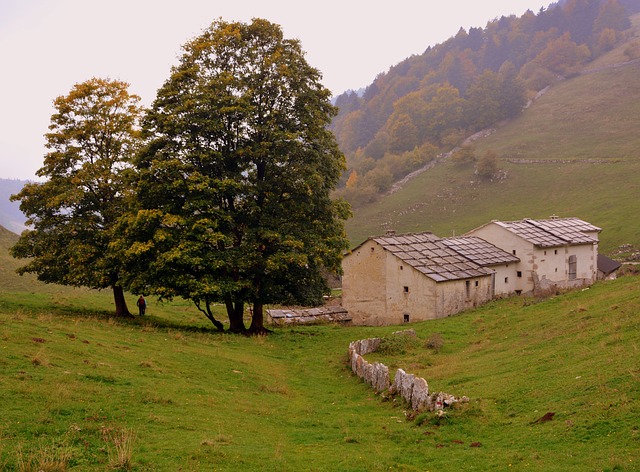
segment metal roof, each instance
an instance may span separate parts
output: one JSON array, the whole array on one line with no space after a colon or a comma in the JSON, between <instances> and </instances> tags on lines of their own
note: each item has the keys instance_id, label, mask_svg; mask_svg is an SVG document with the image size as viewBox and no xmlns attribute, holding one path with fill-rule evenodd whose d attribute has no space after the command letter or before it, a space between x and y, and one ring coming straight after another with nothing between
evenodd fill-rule
<instances>
[{"instance_id":1,"label":"metal roof","mask_svg":"<svg viewBox=\"0 0 640 472\"><path fill-rule=\"evenodd\" d=\"M550 218L552 219L537 220L529 219L507 222L496 221L495 223L539 247L556 247L568 245L589 244L593 244L598 242L597 236L593 236L587 233L597 233L602 229L577 218Z\"/></svg>"},{"instance_id":2,"label":"metal roof","mask_svg":"<svg viewBox=\"0 0 640 472\"><path fill-rule=\"evenodd\" d=\"M511 262L519 262L518 258L477 237L463 237L442 239L431 233L415 233L402 235L393 235L370 238L410 266L437 282L465 279L490 275L494 272L487 267L492 265Z\"/></svg>"}]
</instances>

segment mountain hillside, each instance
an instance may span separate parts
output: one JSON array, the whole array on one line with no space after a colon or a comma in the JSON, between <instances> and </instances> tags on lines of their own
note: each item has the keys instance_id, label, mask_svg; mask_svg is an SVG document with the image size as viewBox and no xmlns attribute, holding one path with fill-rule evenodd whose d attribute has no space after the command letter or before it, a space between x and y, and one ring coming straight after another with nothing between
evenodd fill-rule
<instances>
[{"instance_id":1,"label":"mountain hillside","mask_svg":"<svg viewBox=\"0 0 640 472\"><path fill-rule=\"evenodd\" d=\"M18 193L27 182L19 180L5 179L0 178L0 225L13 232L19 234L25 228L24 224L26 219L19 208L19 202L12 202L9 200L11 195Z\"/></svg>"},{"instance_id":2,"label":"mountain hillside","mask_svg":"<svg viewBox=\"0 0 640 472\"><path fill-rule=\"evenodd\" d=\"M411 179L398 190L379 199L375 203L356 208L355 215L347 224L349 238L355 244L367 237L392 228L398 231L432 231L441 236L463 233L493 219L543 218L552 215L579 217L603 228L601 250L611 254L623 245L640 246L640 178L640 136L637 132L640 122L640 60L628 60L627 50L640 44L639 32L640 16L632 17L634 27L627 40L565 79L553 84L517 117L486 131L483 138L475 141L471 150L476 156L493 155L496 169L490 179L479 175L473 160L446 158L430 169Z\"/></svg>"}]
</instances>

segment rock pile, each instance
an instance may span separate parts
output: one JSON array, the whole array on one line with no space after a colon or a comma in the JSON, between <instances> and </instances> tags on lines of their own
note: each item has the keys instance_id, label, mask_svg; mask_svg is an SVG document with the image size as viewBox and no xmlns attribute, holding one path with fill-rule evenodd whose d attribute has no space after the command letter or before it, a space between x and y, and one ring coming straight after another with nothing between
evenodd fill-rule
<instances>
[{"instance_id":1,"label":"rock pile","mask_svg":"<svg viewBox=\"0 0 640 472\"><path fill-rule=\"evenodd\" d=\"M408 374L402 369L398 369L394 377L393 385L390 381L389 368L383 364L378 362L370 363L362 357L376 351L380 346L381 338L371 338L352 342L349 346L349 358L352 371L379 393L386 393L390 395L400 395L414 411L441 410L459 401L469 401L465 396L459 399L452 395L441 392L430 394L428 384L426 380L413 374ZM404 331L393 333L395 335L415 335L412 329L410 333Z\"/></svg>"}]
</instances>

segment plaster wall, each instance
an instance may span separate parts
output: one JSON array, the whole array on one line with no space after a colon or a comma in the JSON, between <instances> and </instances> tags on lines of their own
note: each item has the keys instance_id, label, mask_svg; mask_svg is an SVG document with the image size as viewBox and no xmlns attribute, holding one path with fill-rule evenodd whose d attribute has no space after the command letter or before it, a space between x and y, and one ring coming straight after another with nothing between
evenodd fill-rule
<instances>
[{"instance_id":1,"label":"plaster wall","mask_svg":"<svg viewBox=\"0 0 640 472\"><path fill-rule=\"evenodd\" d=\"M387 273L386 264L387 256L384 249L374 241L369 240L344 257L342 264L343 268L342 291L342 305L349 313L352 318L352 323L358 325L376 325L379 317L385 317L386 309L386 281Z\"/></svg>"}]
</instances>

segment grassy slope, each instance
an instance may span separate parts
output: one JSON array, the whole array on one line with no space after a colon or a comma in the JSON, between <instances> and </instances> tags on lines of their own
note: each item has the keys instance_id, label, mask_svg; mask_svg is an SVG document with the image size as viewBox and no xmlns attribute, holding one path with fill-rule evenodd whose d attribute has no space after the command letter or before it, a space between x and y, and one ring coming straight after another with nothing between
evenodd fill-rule
<instances>
[{"instance_id":1,"label":"grassy slope","mask_svg":"<svg viewBox=\"0 0 640 472\"><path fill-rule=\"evenodd\" d=\"M280 328L267 338L247 338L213 333L210 323L187 303L152 304L147 317L122 322L110 318L110 293L50 286L24 287L13 272L2 272L0 278L0 470L88 470L127 469L143 471L206 470L329 470L344 471L505 470L509 468L552 471L637 470L640 459L640 397L639 330L640 277L627 277L541 302L519 298L504 300L450 318L412 325L422 342L406 353L371 358L427 378L431 390L470 396L471 402L439 419L430 413L408 422L400 402L386 402L351 374L346 364L346 349L351 340L387 335L399 327L369 328L316 327ZM443 336L444 346L438 355L423 347L425 340L436 331ZM16 236L0 232L0 254L5 252ZM550 410L556 415L549 423L530 424Z\"/></svg>"},{"instance_id":2,"label":"grassy slope","mask_svg":"<svg viewBox=\"0 0 640 472\"><path fill-rule=\"evenodd\" d=\"M158 311L145 319L119 323L102 314L78 315L90 298L76 300L76 307L53 307L31 300L16 310L0 302L0 469L17 470L20 460L34 466L48 460L72 470L104 470L117 464L118 437L130 438L132 470L381 470L506 470L510 465L533 470L635 470L640 462L640 367L638 363L640 279L628 277L532 305L518 299L498 301L475 311L442 320L411 325L423 341L433 332L441 333L446 343L438 355L420 347L403 355L375 358L428 379L431 390L469 396L472 402L439 420L433 414L425 415L421 426L405 420L402 405L383 401L346 369L346 347L351 340L390 333L398 327L374 328L307 327L278 329L268 338L248 338L215 334L197 317L185 324L179 309ZM557 414L550 423L530 424L549 410ZM0 299L11 303L16 296L4 293Z\"/></svg>"},{"instance_id":3,"label":"grassy slope","mask_svg":"<svg viewBox=\"0 0 640 472\"><path fill-rule=\"evenodd\" d=\"M447 162L413 180L400 191L373 204L356 210L354 217L347 224L348 235L354 245L389 228L402 232L430 230L441 236L463 233L493 219L545 218L553 214L561 216L577 216L603 228L601 250L609 253L619 245L629 243L640 247L640 221L636 217L640 212L640 136L637 132L640 121L640 63L624 67L604 70L579 76L557 83L517 119L501 127L492 135L477 143L478 156L491 149L501 157L500 167L507 172L507 179L493 182L479 182L474 179L472 167L457 167ZM588 67L602 67L620 62L623 45ZM533 164L509 163L505 159L536 160Z\"/></svg>"}]
</instances>

